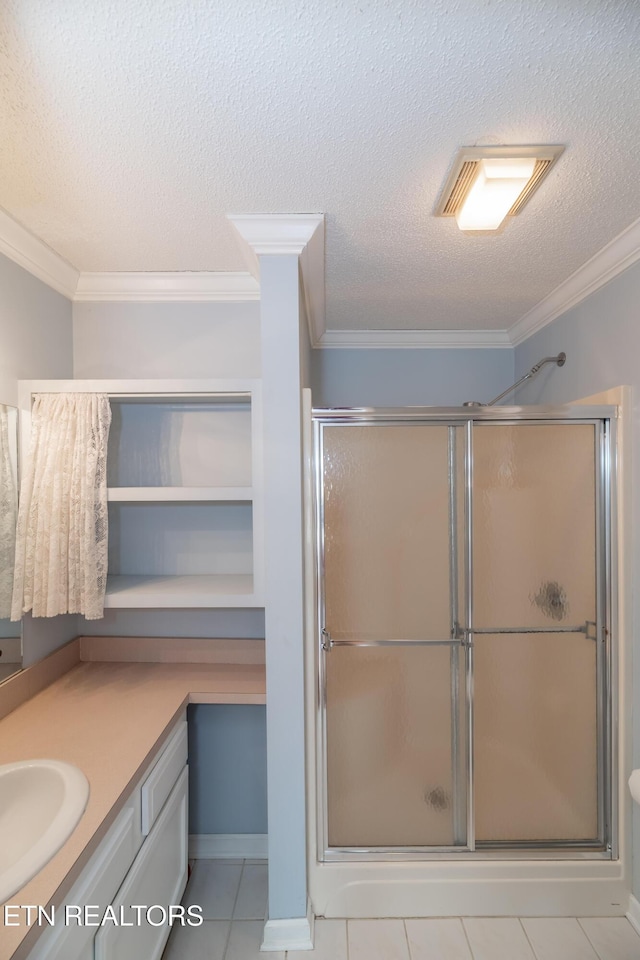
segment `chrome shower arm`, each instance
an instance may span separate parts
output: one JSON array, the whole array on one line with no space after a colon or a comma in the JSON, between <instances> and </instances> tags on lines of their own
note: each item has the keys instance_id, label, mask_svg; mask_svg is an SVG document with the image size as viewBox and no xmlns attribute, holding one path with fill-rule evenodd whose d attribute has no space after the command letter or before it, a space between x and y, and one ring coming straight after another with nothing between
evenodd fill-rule
<instances>
[{"instance_id":1,"label":"chrome shower arm","mask_svg":"<svg viewBox=\"0 0 640 960\"><path fill-rule=\"evenodd\" d=\"M536 364L514 384L486 404L480 404L476 402L466 402L463 406L492 406L511 393L515 390L524 382L535 377L542 367L548 363L554 363L558 366L563 366L566 360L566 354L562 352L556 356L544 358Z\"/></svg>"},{"instance_id":2,"label":"chrome shower arm","mask_svg":"<svg viewBox=\"0 0 640 960\"><path fill-rule=\"evenodd\" d=\"M531 370L524 375L514 384L486 404L487 406L492 406L499 402L502 399L517 389L517 387L529 379L534 378L536 371Z\"/></svg>"}]
</instances>

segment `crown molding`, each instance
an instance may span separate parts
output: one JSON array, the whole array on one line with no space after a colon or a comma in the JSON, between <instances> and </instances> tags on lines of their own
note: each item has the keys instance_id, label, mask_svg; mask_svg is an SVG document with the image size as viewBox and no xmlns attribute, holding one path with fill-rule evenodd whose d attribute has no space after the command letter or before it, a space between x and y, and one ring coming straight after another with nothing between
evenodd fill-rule
<instances>
[{"instance_id":1,"label":"crown molding","mask_svg":"<svg viewBox=\"0 0 640 960\"><path fill-rule=\"evenodd\" d=\"M324 214L230 214L226 217L232 225L250 273L259 281L261 256L293 255L299 257L303 292L312 347L318 347L325 330L324 243Z\"/></svg>"},{"instance_id":2,"label":"crown molding","mask_svg":"<svg viewBox=\"0 0 640 960\"><path fill-rule=\"evenodd\" d=\"M65 297L72 299L76 288L79 274L78 270L46 244L15 220L5 211L0 209L0 252Z\"/></svg>"},{"instance_id":3,"label":"crown molding","mask_svg":"<svg viewBox=\"0 0 640 960\"><path fill-rule=\"evenodd\" d=\"M326 315L325 310L325 258L324 254L325 238L325 230L324 217L322 217L311 235L300 256L300 262L306 313L308 324L311 346L317 347L325 332Z\"/></svg>"},{"instance_id":4,"label":"crown molding","mask_svg":"<svg viewBox=\"0 0 640 960\"><path fill-rule=\"evenodd\" d=\"M504 348L518 345L579 303L640 259L640 219L634 222L522 317L506 330L403 330L366 331L325 330L324 267L324 214L229 215L250 272L146 272L82 273L0 208L0 252L62 295L74 301L193 302L259 300L259 257L263 255L295 255L299 257L312 346L319 348L408 349L413 348Z\"/></svg>"},{"instance_id":5,"label":"crown molding","mask_svg":"<svg viewBox=\"0 0 640 960\"><path fill-rule=\"evenodd\" d=\"M316 346L322 349L398 349L435 348L449 349L482 348L504 349L513 347L506 330L502 330L327 330Z\"/></svg>"},{"instance_id":6,"label":"crown molding","mask_svg":"<svg viewBox=\"0 0 640 960\"><path fill-rule=\"evenodd\" d=\"M314 234L324 223L324 213L316 214L228 214L227 218L235 231L250 272L259 278L259 265L258 256L263 255L300 255L310 242Z\"/></svg>"},{"instance_id":7,"label":"crown molding","mask_svg":"<svg viewBox=\"0 0 640 960\"><path fill-rule=\"evenodd\" d=\"M513 346L517 346L544 327L578 304L640 259L640 219L638 219L609 243L509 328L509 338Z\"/></svg>"},{"instance_id":8,"label":"crown molding","mask_svg":"<svg viewBox=\"0 0 640 960\"><path fill-rule=\"evenodd\" d=\"M74 297L74 301L182 302L203 302L260 300L259 284L249 273L237 272L168 272L138 272L80 273Z\"/></svg>"}]
</instances>

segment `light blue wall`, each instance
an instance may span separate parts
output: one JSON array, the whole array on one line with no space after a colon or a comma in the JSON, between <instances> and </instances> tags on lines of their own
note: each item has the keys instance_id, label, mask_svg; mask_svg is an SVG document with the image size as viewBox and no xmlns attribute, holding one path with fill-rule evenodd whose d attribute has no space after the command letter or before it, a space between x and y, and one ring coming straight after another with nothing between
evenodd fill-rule
<instances>
[{"instance_id":1,"label":"light blue wall","mask_svg":"<svg viewBox=\"0 0 640 960\"><path fill-rule=\"evenodd\" d=\"M395 406L414 405L457 406L468 400L488 401L513 382L513 351L508 349L324 349L314 351L312 359L312 386L314 407L361 406Z\"/></svg>"},{"instance_id":2,"label":"light blue wall","mask_svg":"<svg viewBox=\"0 0 640 960\"><path fill-rule=\"evenodd\" d=\"M267 834L267 784L265 707L260 705L193 705L188 710L190 758L197 758L197 763L190 759L189 831L193 834Z\"/></svg>"},{"instance_id":3,"label":"light blue wall","mask_svg":"<svg viewBox=\"0 0 640 960\"><path fill-rule=\"evenodd\" d=\"M565 351L568 359L563 369L548 365L531 384L525 384L518 393L518 399L526 403L563 403L623 384L637 387L640 382L640 262L630 268L515 349L515 377L521 376L541 357Z\"/></svg>"},{"instance_id":4,"label":"light blue wall","mask_svg":"<svg viewBox=\"0 0 640 960\"><path fill-rule=\"evenodd\" d=\"M71 302L9 259L0 254L0 402L17 405L17 380L22 379L53 378L70 378L72 374L72 319Z\"/></svg>"},{"instance_id":5,"label":"light blue wall","mask_svg":"<svg viewBox=\"0 0 640 960\"><path fill-rule=\"evenodd\" d=\"M634 661L633 666L633 705L640 703L640 656L638 652L637 626L640 621L640 592L635 587L640 569L640 490L633 478L640 477L640 400L640 264L636 264L516 348L516 376L523 375L539 358L565 351L568 358L563 368L548 366L535 381L518 392L518 403L566 403L619 385L630 385L633 389L633 436L632 465L633 513L631 529L632 547L633 618L632 629ZM636 809L634 813L634 894L640 897L640 817ZM640 711L636 707L633 722L633 767L640 767Z\"/></svg>"},{"instance_id":6,"label":"light blue wall","mask_svg":"<svg viewBox=\"0 0 640 960\"><path fill-rule=\"evenodd\" d=\"M123 303L75 303L73 308L74 378L226 378L260 377L259 302L219 303Z\"/></svg>"},{"instance_id":7,"label":"light blue wall","mask_svg":"<svg viewBox=\"0 0 640 960\"><path fill-rule=\"evenodd\" d=\"M0 402L16 405L18 398L18 379L70 378L72 374L72 318L70 301L4 256L0 254ZM23 625L23 662L26 667L51 652L77 634L76 616L62 616L51 619L39 619L25 618Z\"/></svg>"}]
</instances>

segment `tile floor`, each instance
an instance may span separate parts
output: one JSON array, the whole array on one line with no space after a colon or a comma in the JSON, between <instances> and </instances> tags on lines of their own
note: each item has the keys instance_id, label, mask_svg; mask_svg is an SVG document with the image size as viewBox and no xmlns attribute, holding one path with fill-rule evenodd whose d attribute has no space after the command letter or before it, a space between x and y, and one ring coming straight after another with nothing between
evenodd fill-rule
<instances>
[{"instance_id":1,"label":"tile floor","mask_svg":"<svg viewBox=\"0 0 640 960\"><path fill-rule=\"evenodd\" d=\"M640 937L625 918L530 918L526 919L504 918L444 919L316 920L315 949L307 952L263 953L259 951L267 905L267 866L265 861L197 860L194 865L182 903L202 905L205 922L199 927L174 927L162 960L640 960Z\"/></svg>"}]
</instances>

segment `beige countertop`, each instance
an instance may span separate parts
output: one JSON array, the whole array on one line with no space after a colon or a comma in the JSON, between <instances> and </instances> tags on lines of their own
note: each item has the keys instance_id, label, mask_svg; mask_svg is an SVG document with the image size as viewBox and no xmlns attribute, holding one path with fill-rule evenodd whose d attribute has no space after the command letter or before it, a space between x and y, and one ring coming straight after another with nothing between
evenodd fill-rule
<instances>
[{"instance_id":1,"label":"beige countertop","mask_svg":"<svg viewBox=\"0 0 640 960\"><path fill-rule=\"evenodd\" d=\"M72 835L51 861L24 887L10 898L10 904L59 905L118 813L164 737L188 703L265 703L265 666L254 663L161 663L83 662L0 720L0 764L26 759L53 758L76 764L86 775L90 784L90 795L86 811ZM37 928L5 927L3 914L0 918L0 960L23 960L37 939Z\"/></svg>"}]
</instances>

